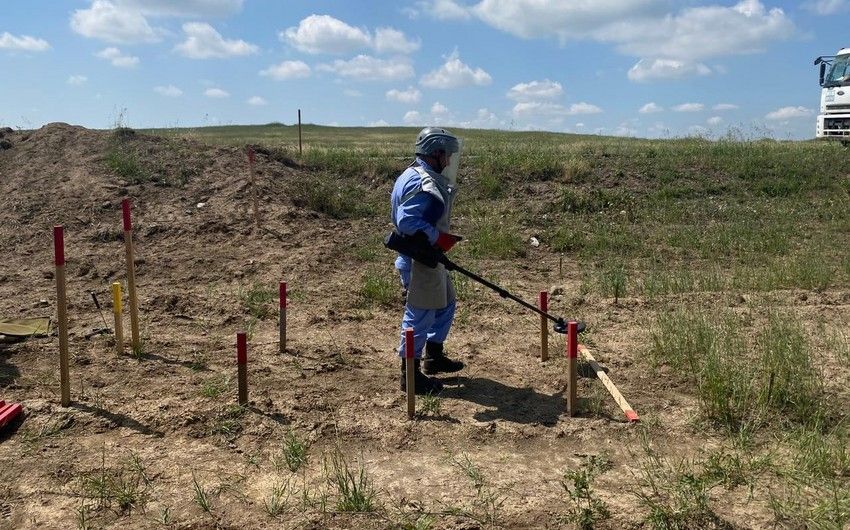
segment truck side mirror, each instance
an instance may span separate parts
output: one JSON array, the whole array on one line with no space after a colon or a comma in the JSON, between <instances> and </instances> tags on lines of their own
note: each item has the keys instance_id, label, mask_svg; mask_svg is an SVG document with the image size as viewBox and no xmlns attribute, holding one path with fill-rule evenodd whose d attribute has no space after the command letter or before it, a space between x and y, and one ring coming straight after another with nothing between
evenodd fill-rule
<instances>
[{"instance_id":1,"label":"truck side mirror","mask_svg":"<svg viewBox=\"0 0 850 530\"><path fill-rule=\"evenodd\" d=\"M820 64L819 83L822 87L823 85L826 72L826 66L827 66L825 62L821 62Z\"/></svg>"}]
</instances>

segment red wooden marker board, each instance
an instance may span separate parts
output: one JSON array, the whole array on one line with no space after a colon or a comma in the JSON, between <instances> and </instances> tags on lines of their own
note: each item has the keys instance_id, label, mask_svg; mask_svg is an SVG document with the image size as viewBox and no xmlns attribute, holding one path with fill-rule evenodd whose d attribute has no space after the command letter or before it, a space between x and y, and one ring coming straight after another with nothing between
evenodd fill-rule
<instances>
[{"instance_id":1,"label":"red wooden marker board","mask_svg":"<svg viewBox=\"0 0 850 530\"><path fill-rule=\"evenodd\" d=\"M14 404L6 404L5 401L0 401L0 429L14 420L22 411L22 405L18 403Z\"/></svg>"}]
</instances>

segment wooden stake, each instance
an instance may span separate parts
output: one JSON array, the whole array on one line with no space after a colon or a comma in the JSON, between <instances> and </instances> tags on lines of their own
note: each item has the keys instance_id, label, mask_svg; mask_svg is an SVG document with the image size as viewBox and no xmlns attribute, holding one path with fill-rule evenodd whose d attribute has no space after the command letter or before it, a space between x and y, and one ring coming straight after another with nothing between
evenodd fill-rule
<instances>
[{"instance_id":1,"label":"wooden stake","mask_svg":"<svg viewBox=\"0 0 850 530\"><path fill-rule=\"evenodd\" d=\"M541 361L548 361L549 354L548 353L548 323L547 319L544 315L540 315L540 319L541 325L540 329L541 341ZM539 307L541 311L548 312L548 293L542 290L539 294Z\"/></svg>"},{"instance_id":2,"label":"wooden stake","mask_svg":"<svg viewBox=\"0 0 850 530\"><path fill-rule=\"evenodd\" d=\"M613 382L603 370L587 348L580 344L578 348L582 355L588 362L598 377L625 414L626 418L631 422L635 422L639 421L639 417L625 398L619 391Z\"/></svg>"},{"instance_id":3,"label":"wooden stake","mask_svg":"<svg viewBox=\"0 0 850 530\"><path fill-rule=\"evenodd\" d=\"M237 360L238 382L238 404L245 406L248 402L247 362L247 339L245 331L237 333Z\"/></svg>"},{"instance_id":4,"label":"wooden stake","mask_svg":"<svg viewBox=\"0 0 850 530\"><path fill-rule=\"evenodd\" d=\"M299 149L299 153L300 157L303 154L302 149L302 141L301 120L301 109L298 109L298 127Z\"/></svg>"},{"instance_id":5,"label":"wooden stake","mask_svg":"<svg viewBox=\"0 0 850 530\"><path fill-rule=\"evenodd\" d=\"M415 415L415 388L414 365L415 361L414 342L414 332L413 328L405 328L405 335L406 381L407 409L408 419L412 420Z\"/></svg>"},{"instance_id":6,"label":"wooden stake","mask_svg":"<svg viewBox=\"0 0 850 530\"><path fill-rule=\"evenodd\" d=\"M67 301L64 244L64 233L62 225L56 225L53 232L54 244L54 259L56 270L57 300L59 335L60 365L60 384L61 404L64 408L70 405L70 391L69 368L67 309Z\"/></svg>"},{"instance_id":7,"label":"wooden stake","mask_svg":"<svg viewBox=\"0 0 850 530\"><path fill-rule=\"evenodd\" d=\"M577 396L577 332L578 326L576 321L570 321L567 325L567 349L568 375L567 404L566 411L569 416L575 416L578 407Z\"/></svg>"},{"instance_id":8,"label":"wooden stake","mask_svg":"<svg viewBox=\"0 0 850 530\"><path fill-rule=\"evenodd\" d=\"M132 232L130 199L126 198L122 201L123 221L127 275L129 304L131 325L131 336L133 353L138 354L141 350L141 343L139 327L138 304L136 289L135 276L134 253Z\"/></svg>"},{"instance_id":9,"label":"wooden stake","mask_svg":"<svg viewBox=\"0 0 850 530\"><path fill-rule=\"evenodd\" d=\"M259 230L260 224L260 218L258 202L258 196L256 187L255 166L255 153L252 147L248 145L247 150L249 165L249 175L252 197L254 221L255 221L255 225Z\"/></svg>"},{"instance_id":10,"label":"wooden stake","mask_svg":"<svg viewBox=\"0 0 850 530\"><path fill-rule=\"evenodd\" d=\"M286 335L286 328L287 290L287 283L282 281L279 286L280 323L279 321L280 334L279 345L281 355L284 354L286 350L286 344L287 340Z\"/></svg>"},{"instance_id":11,"label":"wooden stake","mask_svg":"<svg viewBox=\"0 0 850 530\"><path fill-rule=\"evenodd\" d=\"M122 296L121 283L117 281L112 284L114 324L116 347L116 352L119 356L123 354L123 334L122 311Z\"/></svg>"}]
</instances>

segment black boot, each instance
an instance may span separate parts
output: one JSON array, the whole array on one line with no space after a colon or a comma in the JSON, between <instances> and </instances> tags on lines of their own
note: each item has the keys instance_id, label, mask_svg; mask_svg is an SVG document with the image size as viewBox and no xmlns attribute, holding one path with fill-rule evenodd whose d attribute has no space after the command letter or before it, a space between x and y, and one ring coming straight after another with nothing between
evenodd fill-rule
<instances>
[{"instance_id":1,"label":"black boot","mask_svg":"<svg viewBox=\"0 0 850 530\"><path fill-rule=\"evenodd\" d=\"M464 363L460 361L451 360L444 355L443 348L443 343L430 342L426 342L425 354L423 357L423 370L425 374L450 373L457 372L464 368Z\"/></svg>"},{"instance_id":2,"label":"black boot","mask_svg":"<svg viewBox=\"0 0 850 530\"><path fill-rule=\"evenodd\" d=\"M427 376L420 371L420 360L415 358L414 365L414 379L415 387L414 392L419 395L430 394L436 394L443 390L443 384L436 378L432 378ZM406 375L406 359L401 358L400 391L407 392Z\"/></svg>"}]
</instances>

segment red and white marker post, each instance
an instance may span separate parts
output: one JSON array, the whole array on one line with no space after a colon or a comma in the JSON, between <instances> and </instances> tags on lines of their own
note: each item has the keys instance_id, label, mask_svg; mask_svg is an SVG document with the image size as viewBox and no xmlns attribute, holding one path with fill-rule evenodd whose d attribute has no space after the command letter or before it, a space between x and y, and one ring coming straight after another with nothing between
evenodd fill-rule
<instances>
[{"instance_id":1,"label":"red and white marker post","mask_svg":"<svg viewBox=\"0 0 850 530\"><path fill-rule=\"evenodd\" d=\"M136 290L135 275L134 254L131 219L131 206L129 197L122 200L123 223L127 272L127 281L131 326L131 332L132 348L134 353L139 353L141 350L141 343L139 327L138 302Z\"/></svg>"},{"instance_id":2,"label":"red and white marker post","mask_svg":"<svg viewBox=\"0 0 850 530\"><path fill-rule=\"evenodd\" d=\"M59 335L60 365L60 381L61 405L66 408L70 403L70 391L69 368L67 308L67 300L65 266L64 237L63 225L56 225L53 230L54 250L54 261L56 270L57 300Z\"/></svg>"},{"instance_id":3,"label":"red and white marker post","mask_svg":"<svg viewBox=\"0 0 850 530\"><path fill-rule=\"evenodd\" d=\"M541 353L541 361L547 361L549 356L548 349L548 323L547 319L544 315L540 315ZM548 312L548 292L542 290L539 294L539 308L543 313Z\"/></svg>"},{"instance_id":4,"label":"red and white marker post","mask_svg":"<svg viewBox=\"0 0 850 530\"><path fill-rule=\"evenodd\" d=\"M237 364L238 386L238 404L241 406L247 405L248 401L247 361L247 337L245 332L237 332Z\"/></svg>"},{"instance_id":5,"label":"red and white marker post","mask_svg":"<svg viewBox=\"0 0 850 530\"><path fill-rule=\"evenodd\" d=\"M412 420L415 415L415 384L414 371L415 355L414 332L413 328L405 328L405 348L406 370L405 376L406 380L407 410L408 419Z\"/></svg>"},{"instance_id":6,"label":"red and white marker post","mask_svg":"<svg viewBox=\"0 0 850 530\"><path fill-rule=\"evenodd\" d=\"M566 349L568 369L568 382L566 411L569 416L575 416L578 408L577 391L577 362L578 340L578 324L575 320L567 323L567 347Z\"/></svg>"},{"instance_id":7,"label":"red and white marker post","mask_svg":"<svg viewBox=\"0 0 850 530\"><path fill-rule=\"evenodd\" d=\"M287 282L281 281L279 285L279 296L280 316L279 320L280 336L279 343L280 353L284 354L286 350L286 321L287 299Z\"/></svg>"}]
</instances>

